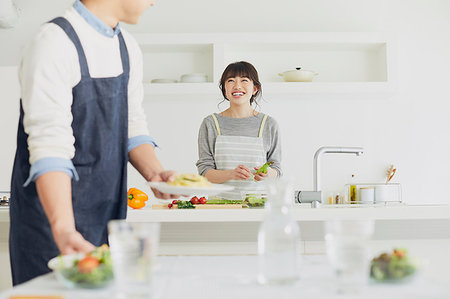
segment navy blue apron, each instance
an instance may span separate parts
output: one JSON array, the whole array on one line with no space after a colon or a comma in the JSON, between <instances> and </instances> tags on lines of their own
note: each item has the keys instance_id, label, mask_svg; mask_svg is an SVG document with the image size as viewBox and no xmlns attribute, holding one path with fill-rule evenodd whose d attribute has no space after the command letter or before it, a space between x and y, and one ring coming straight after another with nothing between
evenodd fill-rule
<instances>
[{"instance_id":1,"label":"navy blue apron","mask_svg":"<svg viewBox=\"0 0 450 299\"><path fill-rule=\"evenodd\" d=\"M72 199L76 228L87 240L97 246L107 242L107 222L111 219L122 219L126 217L127 202L126 198L127 186L128 98L129 64L128 53L122 35L118 34L123 71L120 76L108 78L91 78L84 52L78 37L70 23L65 18L55 18L52 22L60 26L74 43L78 53L81 72L81 80L73 89L73 102L72 107L73 121L72 126L75 139L75 155L72 161L79 175L79 181L72 180ZM60 253L54 241L49 223L39 200L34 181L26 187L22 186L29 176L30 168L27 141L28 135L24 132L23 123L24 112L21 104L17 141L17 147L12 176L10 210L10 254L13 284L19 284L50 271L47 266L48 261Z\"/></svg>"}]
</instances>

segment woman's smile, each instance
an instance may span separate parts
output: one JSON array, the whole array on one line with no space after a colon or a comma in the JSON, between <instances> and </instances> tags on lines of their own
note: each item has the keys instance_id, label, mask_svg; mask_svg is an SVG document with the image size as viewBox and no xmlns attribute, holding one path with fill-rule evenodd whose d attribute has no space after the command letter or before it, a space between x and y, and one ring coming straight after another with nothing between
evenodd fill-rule
<instances>
[{"instance_id":1,"label":"woman's smile","mask_svg":"<svg viewBox=\"0 0 450 299\"><path fill-rule=\"evenodd\" d=\"M232 96L235 97L241 97L245 95L245 93L241 91L236 91L232 93Z\"/></svg>"}]
</instances>

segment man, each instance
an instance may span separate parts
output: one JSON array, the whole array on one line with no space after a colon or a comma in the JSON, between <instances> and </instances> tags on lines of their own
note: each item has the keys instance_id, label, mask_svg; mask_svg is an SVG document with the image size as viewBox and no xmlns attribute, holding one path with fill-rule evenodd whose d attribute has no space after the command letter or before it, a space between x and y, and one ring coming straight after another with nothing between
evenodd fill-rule
<instances>
[{"instance_id":1,"label":"man","mask_svg":"<svg viewBox=\"0 0 450 299\"><path fill-rule=\"evenodd\" d=\"M135 24L146 8L154 4L153 0L76 0L73 6L65 12L64 16L42 26L36 37L25 50L19 70L21 89L21 106L16 153L11 183L10 232L10 250L13 285L18 284L50 271L47 267L48 260L60 253L88 252L107 241L107 222L111 219L122 219L126 217L127 167L128 159L147 181L168 181L173 179L175 171L164 171L154 152L155 141L148 134L147 123L142 107L143 94L142 79L142 53L132 36L120 28L119 22ZM157 197L167 199L176 197L153 190Z\"/></svg>"}]
</instances>

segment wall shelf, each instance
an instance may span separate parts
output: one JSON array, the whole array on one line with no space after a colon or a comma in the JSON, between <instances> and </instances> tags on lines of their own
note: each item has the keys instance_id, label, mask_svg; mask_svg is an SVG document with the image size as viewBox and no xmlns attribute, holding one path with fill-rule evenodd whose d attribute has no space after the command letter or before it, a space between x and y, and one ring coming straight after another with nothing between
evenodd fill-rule
<instances>
[{"instance_id":1,"label":"wall shelf","mask_svg":"<svg viewBox=\"0 0 450 299\"><path fill-rule=\"evenodd\" d=\"M168 34L134 34L141 47L144 57L144 77L145 95L170 94L217 94L221 73L228 64L235 61L244 60L251 62L258 70L265 95L305 96L305 98L325 95L329 97L360 95L387 97L395 91L396 77L393 37L378 33L290 33L242 33ZM312 82L285 82L278 74L299 66L319 73ZM187 73L205 73L208 78L207 83L149 83L153 79L159 78L179 80L181 76Z\"/></svg>"}]
</instances>

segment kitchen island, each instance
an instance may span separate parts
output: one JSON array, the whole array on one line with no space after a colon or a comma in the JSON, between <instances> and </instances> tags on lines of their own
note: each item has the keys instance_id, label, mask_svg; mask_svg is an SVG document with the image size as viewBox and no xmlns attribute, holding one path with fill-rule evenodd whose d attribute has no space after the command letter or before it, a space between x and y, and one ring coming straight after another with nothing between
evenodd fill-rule
<instances>
[{"instance_id":1,"label":"kitchen island","mask_svg":"<svg viewBox=\"0 0 450 299\"><path fill-rule=\"evenodd\" d=\"M350 219L359 218L375 220L375 230L372 243L374 247L383 250L390 250L394 247L414 248L423 252L428 252L437 248L446 248L450 251L450 205L406 205L384 206L322 206L316 209L307 205L294 207L293 214L300 225L303 254L325 254L323 222L330 219ZM134 222L161 222L160 247L160 255L254 255L257 251L257 233L260 222L264 216L264 209L184 210L179 209L167 210L154 210L150 207L146 207L140 210L129 210L127 220ZM9 213L8 208L0 208L0 262L3 270L0 279L0 290L10 286L10 278L8 249Z\"/></svg>"},{"instance_id":2,"label":"kitchen island","mask_svg":"<svg viewBox=\"0 0 450 299\"><path fill-rule=\"evenodd\" d=\"M161 254L255 254L258 226L264 215L264 209L215 209L211 210L181 209L154 210L149 206L139 210L129 209L127 220L133 222L161 222ZM292 209L293 215L300 225L301 235L303 246L303 253L308 254L324 253L323 238L324 234L323 225L324 221L332 219L375 219L375 229L373 240L379 241L388 240L406 240L420 242L424 240L450 240L450 205L403 205L379 206L349 205L345 206L335 205L323 205L319 208L312 208L308 205L297 205ZM0 209L0 223L3 222L0 239L3 242L7 241L7 231L4 226L9 222L8 209Z\"/></svg>"},{"instance_id":3,"label":"kitchen island","mask_svg":"<svg viewBox=\"0 0 450 299\"><path fill-rule=\"evenodd\" d=\"M149 207L141 210L129 210L127 221L152 221L161 222L161 253L166 254L255 254L258 226L264 215L264 209L190 210L153 210ZM323 205L319 208L312 208L308 205L298 205L293 208L292 212L300 227L303 246L303 253L308 254L324 253L325 249L323 241L324 233L323 225L324 221L332 219L375 219L375 229L373 240L382 242L384 240L402 240L410 242L416 241L420 243L424 240L450 240L450 205L411 205L375 206L351 205L346 206L332 205Z\"/></svg>"}]
</instances>

